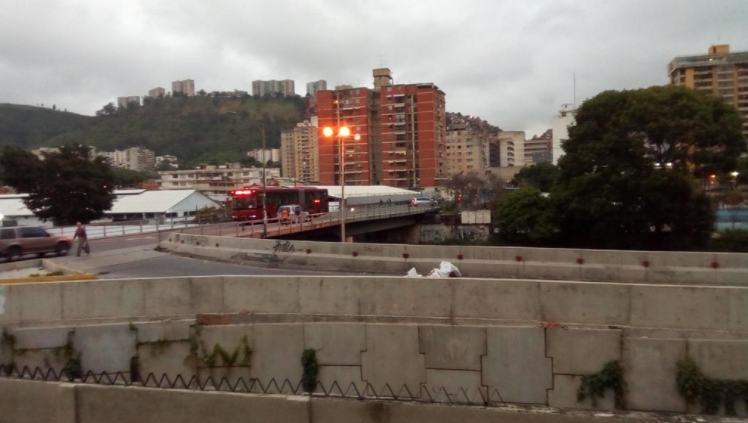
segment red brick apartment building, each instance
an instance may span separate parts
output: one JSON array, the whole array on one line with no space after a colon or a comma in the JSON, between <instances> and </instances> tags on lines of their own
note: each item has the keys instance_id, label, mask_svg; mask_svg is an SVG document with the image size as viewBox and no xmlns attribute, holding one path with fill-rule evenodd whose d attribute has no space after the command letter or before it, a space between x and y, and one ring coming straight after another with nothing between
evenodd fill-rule
<instances>
[{"instance_id":1,"label":"red brick apartment building","mask_svg":"<svg viewBox=\"0 0 748 423\"><path fill-rule=\"evenodd\" d=\"M390 69L374 69L374 89L343 86L331 91L321 91L317 93L317 108L319 127L345 125L350 127L352 133L360 135L360 140L345 139L345 185L385 185L403 188L430 187L441 185L444 180L444 152L446 140L446 125L445 94L433 83L393 85ZM338 156L339 147L337 139L328 139L320 135L319 147L320 161L320 180L323 185L340 185L340 162Z\"/></svg>"}]
</instances>

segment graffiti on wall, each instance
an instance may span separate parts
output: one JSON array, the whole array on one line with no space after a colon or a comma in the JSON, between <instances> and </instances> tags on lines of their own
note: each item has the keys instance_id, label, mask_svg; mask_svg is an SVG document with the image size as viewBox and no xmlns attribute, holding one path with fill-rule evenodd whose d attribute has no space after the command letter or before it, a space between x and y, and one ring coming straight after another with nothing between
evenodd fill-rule
<instances>
[{"instance_id":1,"label":"graffiti on wall","mask_svg":"<svg viewBox=\"0 0 748 423\"><path fill-rule=\"evenodd\" d=\"M263 259L268 262L283 262L295 252L295 248L293 244L289 241L285 240L276 240L275 244L271 248L267 250L269 253L264 255Z\"/></svg>"},{"instance_id":2,"label":"graffiti on wall","mask_svg":"<svg viewBox=\"0 0 748 423\"><path fill-rule=\"evenodd\" d=\"M423 225L421 228L421 243L439 242L449 239L475 241L488 239L490 232L490 225L458 225L454 226L448 225Z\"/></svg>"}]
</instances>

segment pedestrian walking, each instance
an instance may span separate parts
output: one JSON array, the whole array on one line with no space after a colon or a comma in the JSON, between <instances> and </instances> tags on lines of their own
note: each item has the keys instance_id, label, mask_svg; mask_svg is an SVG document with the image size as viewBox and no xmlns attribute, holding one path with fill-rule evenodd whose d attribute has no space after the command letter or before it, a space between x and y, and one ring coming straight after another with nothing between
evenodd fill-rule
<instances>
[{"instance_id":1,"label":"pedestrian walking","mask_svg":"<svg viewBox=\"0 0 748 423\"><path fill-rule=\"evenodd\" d=\"M294 211L295 217L295 223L301 223L301 209L300 207L296 207Z\"/></svg>"},{"instance_id":2,"label":"pedestrian walking","mask_svg":"<svg viewBox=\"0 0 748 423\"><path fill-rule=\"evenodd\" d=\"M89 245L87 241L87 235L85 226L81 222L77 222L77 228L73 239L78 239L77 250L77 255L79 258L81 254L81 250L85 251L87 256L90 255L90 249Z\"/></svg>"},{"instance_id":3,"label":"pedestrian walking","mask_svg":"<svg viewBox=\"0 0 748 423\"><path fill-rule=\"evenodd\" d=\"M282 212L281 213L282 218L281 223L289 222L288 221L289 215L288 210L287 208L283 208Z\"/></svg>"}]
</instances>

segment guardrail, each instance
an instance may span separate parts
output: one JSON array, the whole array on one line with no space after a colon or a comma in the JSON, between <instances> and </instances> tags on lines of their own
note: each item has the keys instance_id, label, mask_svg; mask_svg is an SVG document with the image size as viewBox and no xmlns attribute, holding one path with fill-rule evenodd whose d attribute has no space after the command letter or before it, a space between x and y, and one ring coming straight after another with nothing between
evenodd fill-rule
<instances>
[{"instance_id":1,"label":"guardrail","mask_svg":"<svg viewBox=\"0 0 748 423\"><path fill-rule=\"evenodd\" d=\"M297 216L290 216L285 219L279 217L268 219L268 236L279 236L339 225L343 222L343 214L339 211L334 212ZM347 206L345 214L345 223L347 224L364 221L398 217L432 212L440 209L439 205L426 205L416 206L399 204L397 205L387 205ZM254 227L258 225L263 226L263 220L255 220L236 223L242 229L237 229L237 236L247 236L247 227L249 227L249 237L261 237L262 230Z\"/></svg>"},{"instance_id":2,"label":"guardrail","mask_svg":"<svg viewBox=\"0 0 748 423\"><path fill-rule=\"evenodd\" d=\"M86 224L86 230L89 239L112 237L157 232L164 230L170 230L189 227L199 226L201 223L193 218L186 217L184 218L173 218L168 221L159 223L158 220L154 223L150 223L150 220L117 221L113 222ZM57 226L59 227L44 228L50 233L56 235L63 235L72 237L76 230L76 226Z\"/></svg>"},{"instance_id":3,"label":"guardrail","mask_svg":"<svg viewBox=\"0 0 748 423\"><path fill-rule=\"evenodd\" d=\"M186 217L182 218L173 218L163 222L150 223L150 220L137 220L87 224L86 228L88 239L95 239L154 233L159 233L177 231L184 233L216 235L220 236L231 234L238 236L261 237L262 229L256 226L263 226L263 220L217 222L213 221L203 221L198 217ZM279 217L267 219L268 226L268 235L275 236L284 235L341 224L342 216L339 210L330 213L306 214L301 217L290 216L286 219ZM439 205L427 205L413 206L409 204L348 206L345 215L345 222L347 223L431 212L439 209ZM72 237L76 230L75 226L45 228L50 233L56 235L64 235Z\"/></svg>"}]
</instances>

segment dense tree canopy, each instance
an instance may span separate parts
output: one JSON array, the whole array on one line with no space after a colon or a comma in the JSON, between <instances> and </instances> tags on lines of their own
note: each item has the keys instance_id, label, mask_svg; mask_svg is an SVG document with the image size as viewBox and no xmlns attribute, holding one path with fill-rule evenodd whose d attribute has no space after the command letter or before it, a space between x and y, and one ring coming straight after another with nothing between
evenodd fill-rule
<instances>
[{"instance_id":1,"label":"dense tree canopy","mask_svg":"<svg viewBox=\"0 0 748 423\"><path fill-rule=\"evenodd\" d=\"M543 196L540 190L529 185L523 187L518 190L507 195L505 199L499 204L494 221L501 239L506 242L527 245L546 245L551 244L556 235L556 226L554 213L550 199Z\"/></svg>"},{"instance_id":2,"label":"dense tree canopy","mask_svg":"<svg viewBox=\"0 0 748 423\"><path fill-rule=\"evenodd\" d=\"M550 203L553 210L554 232L543 229L533 232L550 235L546 243L556 242L566 246L596 248L688 249L705 246L713 232L714 216L709 197L699 189L698 179L711 174L726 175L737 167L736 159L747 149L740 131L741 122L735 109L719 100L688 89L676 87L654 87L631 91L606 91L587 101L579 108L574 126L570 127L568 140L563 145L566 154L559 160L559 172L551 190ZM540 200L527 193L524 197L508 198L502 208L528 210L519 206ZM507 227L522 227L516 222L502 222ZM514 213L518 220L522 213Z\"/></svg>"},{"instance_id":3,"label":"dense tree canopy","mask_svg":"<svg viewBox=\"0 0 748 423\"><path fill-rule=\"evenodd\" d=\"M82 145L67 144L59 148L59 152L45 153L44 161L28 152L18 148L6 146L0 159L0 179L20 192L29 194L24 203L42 220L51 220L57 225L69 225L80 221L86 223L103 216L104 211L111 209L114 197L112 193L114 178L109 166L102 157L90 158L90 149Z\"/></svg>"},{"instance_id":4,"label":"dense tree canopy","mask_svg":"<svg viewBox=\"0 0 748 423\"><path fill-rule=\"evenodd\" d=\"M532 186L543 192L549 192L551 189L559 172L558 167L550 163L539 163L521 169L515 177L515 180L519 186L528 185Z\"/></svg>"}]
</instances>

